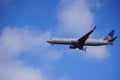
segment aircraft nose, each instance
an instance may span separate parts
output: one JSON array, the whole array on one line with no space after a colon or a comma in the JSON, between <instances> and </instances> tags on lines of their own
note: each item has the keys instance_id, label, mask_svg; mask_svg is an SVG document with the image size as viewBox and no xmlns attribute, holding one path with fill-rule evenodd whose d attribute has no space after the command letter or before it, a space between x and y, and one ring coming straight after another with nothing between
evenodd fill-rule
<instances>
[{"instance_id":1,"label":"aircraft nose","mask_svg":"<svg viewBox=\"0 0 120 80\"><path fill-rule=\"evenodd\" d=\"M49 43L50 43L49 39L48 41L45 41Z\"/></svg>"},{"instance_id":2,"label":"aircraft nose","mask_svg":"<svg viewBox=\"0 0 120 80\"><path fill-rule=\"evenodd\" d=\"M49 40L45 42L51 43L51 41Z\"/></svg>"}]
</instances>

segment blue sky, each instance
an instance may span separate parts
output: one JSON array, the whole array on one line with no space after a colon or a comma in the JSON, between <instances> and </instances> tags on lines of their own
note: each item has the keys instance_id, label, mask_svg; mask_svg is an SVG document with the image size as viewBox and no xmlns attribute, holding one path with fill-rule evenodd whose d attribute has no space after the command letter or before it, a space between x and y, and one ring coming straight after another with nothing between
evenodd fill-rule
<instances>
[{"instance_id":1,"label":"blue sky","mask_svg":"<svg viewBox=\"0 0 120 80\"><path fill-rule=\"evenodd\" d=\"M0 54L0 65L1 63L0 72L0 80L120 80L120 62L119 38L114 42L113 46L110 45L101 47L88 47L86 53L79 50L70 50L68 46L52 46L46 43L46 40L52 37L80 37L87 32L94 26L96 25L97 27L95 31L91 36L94 38L102 38L106 36L113 28L115 31L115 35L119 37L120 32L120 15L119 17L120 11L120 1L118 0L73 0L75 1L69 0L51 0L53 1L47 0L3 0L5 1L0 0Z\"/></svg>"}]
</instances>

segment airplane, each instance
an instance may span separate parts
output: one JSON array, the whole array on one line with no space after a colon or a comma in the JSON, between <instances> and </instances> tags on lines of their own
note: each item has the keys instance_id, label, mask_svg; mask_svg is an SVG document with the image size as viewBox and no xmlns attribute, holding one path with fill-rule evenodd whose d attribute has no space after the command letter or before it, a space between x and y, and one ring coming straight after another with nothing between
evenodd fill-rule
<instances>
[{"instance_id":1,"label":"airplane","mask_svg":"<svg viewBox=\"0 0 120 80\"><path fill-rule=\"evenodd\" d=\"M77 48L81 50L86 51L86 48L88 48L83 46L98 46L107 45L111 44L111 46L116 38L117 40L117 37L113 37L114 35L115 30L112 30L105 38L101 40L95 39L88 39L91 34L93 33L96 28L96 25L93 29L83 36L81 38L77 39L73 38L75 39L69 38L68 39L62 38L64 39L58 38L50 38L47 42L53 45L55 44L70 45L69 48L72 49L76 49Z\"/></svg>"}]
</instances>

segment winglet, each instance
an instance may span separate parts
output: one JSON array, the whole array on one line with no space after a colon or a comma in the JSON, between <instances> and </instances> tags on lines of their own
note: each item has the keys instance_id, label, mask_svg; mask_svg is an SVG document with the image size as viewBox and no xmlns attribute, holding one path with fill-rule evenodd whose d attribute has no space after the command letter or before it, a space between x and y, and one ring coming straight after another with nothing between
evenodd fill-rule
<instances>
[{"instance_id":1,"label":"winglet","mask_svg":"<svg viewBox=\"0 0 120 80\"><path fill-rule=\"evenodd\" d=\"M96 25L93 29L94 31L96 29Z\"/></svg>"}]
</instances>

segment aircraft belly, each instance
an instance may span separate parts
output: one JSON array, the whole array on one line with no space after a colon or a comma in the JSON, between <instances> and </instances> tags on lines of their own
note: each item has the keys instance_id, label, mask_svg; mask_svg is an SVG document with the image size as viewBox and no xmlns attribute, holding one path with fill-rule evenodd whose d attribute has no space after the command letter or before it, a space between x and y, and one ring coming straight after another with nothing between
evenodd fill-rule
<instances>
[{"instance_id":1,"label":"aircraft belly","mask_svg":"<svg viewBox=\"0 0 120 80\"><path fill-rule=\"evenodd\" d=\"M85 46L99 46L106 45L108 44L85 44Z\"/></svg>"}]
</instances>

